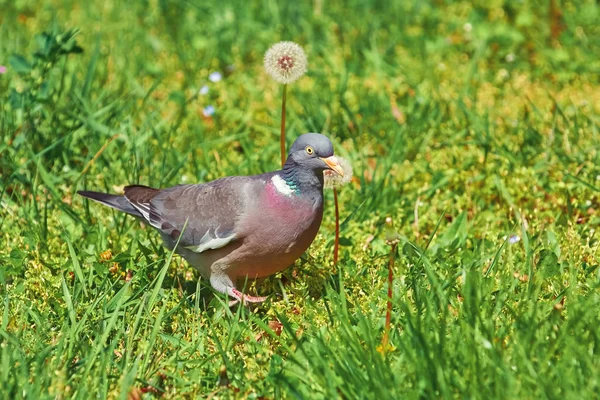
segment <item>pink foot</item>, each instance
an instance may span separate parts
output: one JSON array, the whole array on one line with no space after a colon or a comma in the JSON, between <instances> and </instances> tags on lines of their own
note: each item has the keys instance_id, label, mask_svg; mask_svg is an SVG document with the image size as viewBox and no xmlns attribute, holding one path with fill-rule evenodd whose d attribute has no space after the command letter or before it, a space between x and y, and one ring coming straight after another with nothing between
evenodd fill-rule
<instances>
[{"instance_id":1,"label":"pink foot","mask_svg":"<svg viewBox=\"0 0 600 400\"><path fill-rule=\"evenodd\" d=\"M252 296L244 294L238 290L234 288L232 290L233 295L240 301L243 303L241 304L248 303L260 303L265 301L267 297L261 296ZM231 303L230 301L230 305L232 305Z\"/></svg>"}]
</instances>

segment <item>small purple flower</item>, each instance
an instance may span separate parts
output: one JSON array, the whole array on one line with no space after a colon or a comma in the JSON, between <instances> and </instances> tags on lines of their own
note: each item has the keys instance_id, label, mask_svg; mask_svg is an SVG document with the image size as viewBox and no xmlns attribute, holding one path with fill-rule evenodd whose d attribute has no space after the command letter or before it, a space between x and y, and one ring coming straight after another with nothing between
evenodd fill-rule
<instances>
[{"instance_id":1,"label":"small purple flower","mask_svg":"<svg viewBox=\"0 0 600 400\"><path fill-rule=\"evenodd\" d=\"M0 75L3 74L5 74L7 71L7 67L3 65L0 65Z\"/></svg>"},{"instance_id":2,"label":"small purple flower","mask_svg":"<svg viewBox=\"0 0 600 400\"><path fill-rule=\"evenodd\" d=\"M508 240L510 244L514 244L518 243L521 239L520 236L516 235L511 235Z\"/></svg>"},{"instance_id":3,"label":"small purple flower","mask_svg":"<svg viewBox=\"0 0 600 400\"><path fill-rule=\"evenodd\" d=\"M222 74L219 72L213 72L209 75L209 79L210 81L215 83L221 81L222 78Z\"/></svg>"},{"instance_id":4,"label":"small purple flower","mask_svg":"<svg viewBox=\"0 0 600 400\"><path fill-rule=\"evenodd\" d=\"M206 117L210 117L214 114L216 110L215 109L212 105L209 105L203 109L203 115Z\"/></svg>"},{"instance_id":5,"label":"small purple flower","mask_svg":"<svg viewBox=\"0 0 600 400\"><path fill-rule=\"evenodd\" d=\"M205 85L200 88L199 93L200 95L204 95L208 94L209 90L209 87L206 85Z\"/></svg>"}]
</instances>

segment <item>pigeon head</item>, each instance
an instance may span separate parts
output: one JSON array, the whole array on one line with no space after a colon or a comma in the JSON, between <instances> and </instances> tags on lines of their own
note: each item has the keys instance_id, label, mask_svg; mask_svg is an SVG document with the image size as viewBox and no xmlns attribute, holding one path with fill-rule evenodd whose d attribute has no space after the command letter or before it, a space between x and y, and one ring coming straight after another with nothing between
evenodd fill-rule
<instances>
[{"instance_id":1,"label":"pigeon head","mask_svg":"<svg viewBox=\"0 0 600 400\"><path fill-rule=\"evenodd\" d=\"M330 169L343 176L343 170L340 166L337 159L334 155L333 146L330 140L324 135L317 133L307 133L298 137L289 150L287 164L291 163L303 168L317 172L321 172L325 170Z\"/></svg>"}]
</instances>

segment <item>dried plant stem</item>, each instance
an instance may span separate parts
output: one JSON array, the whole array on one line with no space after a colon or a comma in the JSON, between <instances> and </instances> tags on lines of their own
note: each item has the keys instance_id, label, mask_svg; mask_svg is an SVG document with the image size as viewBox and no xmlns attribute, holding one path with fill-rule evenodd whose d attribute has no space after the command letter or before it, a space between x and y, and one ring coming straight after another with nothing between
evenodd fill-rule
<instances>
[{"instance_id":1,"label":"dried plant stem","mask_svg":"<svg viewBox=\"0 0 600 400\"><path fill-rule=\"evenodd\" d=\"M111 142L119 136L119 134L115 134L105 142L103 146L100 149L94 156L85 166L81 173L80 174L77 180L81 179L82 176L86 174L88 170L93 164L96 160L106 149Z\"/></svg>"},{"instance_id":2,"label":"dried plant stem","mask_svg":"<svg viewBox=\"0 0 600 400\"><path fill-rule=\"evenodd\" d=\"M333 260L334 264L337 264L339 257L339 236L340 232L339 215L338 196L336 187L333 190L334 197L335 213L335 236L334 245Z\"/></svg>"},{"instance_id":3,"label":"dried plant stem","mask_svg":"<svg viewBox=\"0 0 600 400\"><path fill-rule=\"evenodd\" d=\"M391 322L392 303L393 287L393 269L395 261L395 256L397 245L397 243L393 243L391 248L388 266L388 282L387 305L386 316L384 329L384 333L382 341L382 353L384 356L388 348L389 334Z\"/></svg>"},{"instance_id":4,"label":"dried plant stem","mask_svg":"<svg viewBox=\"0 0 600 400\"><path fill-rule=\"evenodd\" d=\"M284 165L286 160L286 147L285 132L286 110L286 102L287 84L283 85L282 108L281 126L280 137L281 161L282 169Z\"/></svg>"}]
</instances>

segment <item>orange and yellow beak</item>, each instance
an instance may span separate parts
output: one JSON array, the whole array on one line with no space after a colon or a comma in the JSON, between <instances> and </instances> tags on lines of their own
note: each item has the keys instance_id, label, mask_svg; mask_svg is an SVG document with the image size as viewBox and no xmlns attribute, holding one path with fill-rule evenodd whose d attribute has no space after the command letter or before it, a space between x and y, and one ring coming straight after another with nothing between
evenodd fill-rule
<instances>
[{"instance_id":1,"label":"orange and yellow beak","mask_svg":"<svg viewBox=\"0 0 600 400\"><path fill-rule=\"evenodd\" d=\"M331 156L326 158L321 158L321 160L325 162L330 169L334 171L338 174L343 177L344 176L344 172L337 159L335 156Z\"/></svg>"}]
</instances>

